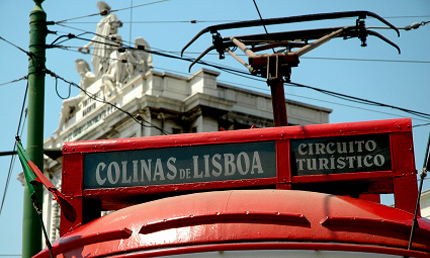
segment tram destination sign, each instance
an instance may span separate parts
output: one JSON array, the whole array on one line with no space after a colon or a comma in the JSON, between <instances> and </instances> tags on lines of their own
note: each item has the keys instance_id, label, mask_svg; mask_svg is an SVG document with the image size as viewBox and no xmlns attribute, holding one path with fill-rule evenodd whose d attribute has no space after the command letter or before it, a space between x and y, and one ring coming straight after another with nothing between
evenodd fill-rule
<instances>
[{"instance_id":1,"label":"tram destination sign","mask_svg":"<svg viewBox=\"0 0 430 258\"><path fill-rule=\"evenodd\" d=\"M291 168L293 176L322 175L348 173L384 171L391 171L391 159L389 134L370 134L362 135L300 139L291 140Z\"/></svg>"},{"instance_id":2,"label":"tram destination sign","mask_svg":"<svg viewBox=\"0 0 430 258\"><path fill-rule=\"evenodd\" d=\"M127 187L165 185L207 182L270 178L276 178L276 158L275 141L267 141L263 142L255 142L205 145L151 149L130 150L109 152L88 153L84 155L83 178L84 189L93 189Z\"/></svg>"}]
</instances>

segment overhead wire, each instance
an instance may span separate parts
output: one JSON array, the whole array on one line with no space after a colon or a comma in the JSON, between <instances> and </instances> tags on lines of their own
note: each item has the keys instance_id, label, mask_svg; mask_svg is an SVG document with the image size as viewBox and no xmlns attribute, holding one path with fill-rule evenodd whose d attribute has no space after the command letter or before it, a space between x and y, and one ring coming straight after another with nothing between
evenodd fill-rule
<instances>
[{"instance_id":1,"label":"overhead wire","mask_svg":"<svg viewBox=\"0 0 430 258\"><path fill-rule=\"evenodd\" d=\"M135 8L150 5L159 3L168 1L170 0L160 0L158 1L152 2L138 5L134 6L127 7L113 10L110 10L111 13L130 9L131 8ZM65 19L58 21L55 22L55 24L57 24L64 23L64 22L78 19L90 17L100 15L100 12L96 13L95 13L87 15L71 18Z\"/></svg>"},{"instance_id":2,"label":"overhead wire","mask_svg":"<svg viewBox=\"0 0 430 258\"><path fill-rule=\"evenodd\" d=\"M27 117L27 113L25 108L26 98L27 100L28 84L28 80L27 83L24 94L23 102L21 108L20 116L17 129L16 134L21 136L23 131L24 126L21 126L24 124ZM2 199L0 206L0 216L1 214L4 206L5 200L11 177L14 164L16 159L16 155L11 155L11 160L10 160L8 172L5 187L3 194ZM16 141L14 141L14 144L12 153L16 153ZM23 117L24 115L24 119L23 121Z\"/></svg>"},{"instance_id":3,"label":"overhead wire","mask_svg":"<svg viewBox=\"0 0 430 258\"><path fill-rule=\"evenodd\" d=\"M256 0L253 0L253 2L258 14L261 21L263 21L263 18L259 10L258 6L256 2ZM265 24L263 24L263 27L266 33L267 35L268 33L268 31Z\"/></svg>"},{"instance_id":4,"label":"overhead wire","mask_svg":"<svg viewBox=\"0 0 430 258\"><path fill-rule=\"evenodd\" d=\"M332 96L342 99L362 104L374 105L375 106L386 107L398 110L421 117L425 119L430 119L430 114L413 110L400 107L370 100L365 99L348 95L335 92L322 89L298 83L292 82L288 82L287 85L291 85L296 87L307 88Z\"/></svg>"},{"instance_id":5,"label":"overhead wire","mask_svg":"<svg viewBox=\"0 0 430 258\"><path fill-rule=\"evenodd\" d=\"M320 57L302 56L301 59L322 60L346 61L372 62L378 62L401 63L405 63L430 64L430 61L422 60L405 60L383 59L372 59L358 58L354 58L324 57ZM62 24L58 24L58 25L66 27L83 32L84 33L78 34L81 35L86 34L90 34L97 35L96 33L88 31L82 29L67 25ZM163 50L161 51L167 52L173 54L180 53L180 51L171 51ZM56 47L63 48L67 49L67 47L57 45ZM185 53L192 54L201 54L199 53L189 52L185 52ZM213 54L214 55L219 55L216 53L208 53L209 55ZM131 42L127 42L123 41L123 43L132 44ZM377 27L380 28L388 29L388 27ZM71 38L65 40L61 42L65 42ZM401 18L400 16L396 18ZM238 54L239 56L242 54ZM90 39L85 39L88 40Z\"/></svg>"},{"instance_id":6,"label":"overhead wire","mask_svg":"<svg viewBox=\"0 0 430 258\"><path fill-rule=\"evenodd\" d=\"M429 126L430 125L430 121L429 123L427 123L415 125L412 127L416 127Z\"/></svg>"},{"instance_id":7,"label":"overhead wire","mask_svg":"<svg viewBox=\"0 0 430 258\"><path fill-rule=\"evenodd\" d=\"M28 78L27 74L26 76L21 77L21 78L10 81L5 83L1 83L0 86L2 86L10 84L21 81L22 80L27 80Z\"/></svg>"},{"instance_id":8,"label":"overhead wire","mask_svg":"<svg viewBox=\"0 0 430 258\"><path fill-rule=\"evenodd\" d=\"M289 85L299 87L306 88L318 91L327 95L333 96L342 99L355 102L360 104L375 105L373 106L387 107L402 111L426 119L430 119L430 114L399 107L378 102L355 97L344 94L339 93L321 89L297 83L291 82L290 81ZM260 81L264 81L262 79L258 79L247 71L238 70L233 68L227 68L224 66L203 61L204 60L199 60L198 64L206 65L226 72L232 74L246 78ZM189 57L184 57L178 56L168 53L164 53L159 51L151 50L144 50L128 46L123 47L128 50L139 50L164 57L174 59L190 62L192 62L196 59ZM74 37L81 40L90 41L90 39L83 38L79 37ZM115 46L109 43L100 42L98 43Z\"/></svg>"},{"instance_id":9,"label":"overhead wire","mask_svg":"<svg viewBox=\"0 0 430 258\"><path fill-rule=\"evenodd\" d=\"M31 56L30 52L27 51L15 44L11 42L0 36L0 40L2 40L7 43L18 49L22 52L28 55L29 56Z\"/></svg>"},{"instance_id":10,"label":"overhead wire","mask_svg":"<svg viewBox=\"0 0 430 258\"><path fill-rule=\"evenodd\" d=\"M258 14L261 21L263 21L263 18L261 14L257 4L256 1L257 0L253 0L253 2ZM266 34L270 34L269 33L267 29L265 24L262 24L262 25L264 29ZM275 53L275 48L272 48L273 53Z\"/></svg>"},{"instance_id":11,"label":"overhead wire","mask_svg":"<svg viewBox=\"0 0 430 258\"><path fill-rule=\"evenodd\" d=\"M191 19L193 20L176 20L156 21L134 21L131 23L144 24L151 24L158 23L162 24L167 23L188 23L192 24L203 23L218 23L237 22L241 20L197 20ZM66 22L69 24L96 24L99 22L95 21L91 21L87 22ZM125 24L129 23L131 22L121 22ZM60 25L65 25L63 24L57 24Z\"/></svg>"},{"instance_id":12,"label":"overhead wire","mask_svg":"<svg viewBox=\"0 0 430 258\"><path fill-rule=\"evenodd\" d=\"M402 30L409 31L413 29L418 29L419 27L427 25L430 21L424 21L420 22L415 22L409 25L407 25L403 27L396 27L397 29ZM372 26L371 26L367 28L374 29L388 29L388 27Z\"/></svg>"},{"instance_id":13,"label":"overhead wire","mask_svg":"<svg viewBox=\"0 0 430 258\"><path fill-rule=\"evenodd\" d=\"M364 110L370 112L378 113L391 116L398 117L409 117L407 116L399 116L398 114L381 111L367 108L359 107L342 103L309 97L290 93L285 93L285 96L287 99L293 97L299 98L331 104L356 109ZM248 84L240 84L240 83L223 80L217 80L218 82L227 84L232 86L237 85L237 87L244 87L256 90L260 92L265 92L261 94L270 95L270 89L267 87L264 88L250 85ZM165 71L167 71L178 74L181 74L185 76L190 75L187 73L162 67L157 67ZM261 78L254 77L256 78L248 78L260 82L267 82ZM424 121L428 121L428 119L414 117L413 120ZM430 125L430 123L420 125L412 126L417 127L421 126Z\"/></svg>"}]
</instances>

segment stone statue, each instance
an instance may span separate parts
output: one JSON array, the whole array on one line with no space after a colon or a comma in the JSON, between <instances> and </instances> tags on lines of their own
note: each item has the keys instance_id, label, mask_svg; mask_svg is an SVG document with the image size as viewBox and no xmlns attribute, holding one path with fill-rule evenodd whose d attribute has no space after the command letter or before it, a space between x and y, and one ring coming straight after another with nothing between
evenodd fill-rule
<instances>
[{"instance_id":1,"label":"stone statue","mask_svg":"<svg viewBox=\"0 0 430 258\"><path fill-rule=\"evenodd\" d=\"M110 96L117 93L123 84L133 77L153 69L152 56L149 45L143 38L140 37L135 39L135 49L131 50L119 51L119 49L114 50L110 55L108 69L106 73L102 75L102 84L104 87L104 91L105 95ZM116 42L118 45L122 45L121 37L116 35ZM143 49L139 49L143 47Z\"/></svg>"},{"instance_id":2,"label":"stone statue","mask_svg":"<svg viewBox=\"0 0 430 258\"><path fill-rule=\"evenodd\" d=\"M94 74L95 73L92 73L88 63L84 60L82 59L76 59L75 62L75 68L80 76L81 76L80 88L86 90L86 88L92 84L95 80L96 78ZM82 90L81 93L82 94L83 94Z\"/></svg>"},{"instance_id":3,"label":"stone statue","mask_svg":"<svg viewBox=\"0 0 430 258\"><path fill-rule=\"evenodd\" d=\"M139 37L135 39L135 49L142 48L142 46L144 50L134 50L133 49L132 54L135 60L135 66L134 70L133 75L136 75L140 73L145 73L148 71L153 69L152 54L150 53L151 49L149 45L146 40L145 40L141 37Z\"/></svg>"},{"instance_id":4,"label":"stone statue","mask_svg":"<svg viewBox=\"0 0 430 258\"><path fill-rule=\"evenodd\" d=\"M96 29L96 33L93 39L86 45L78 49L81 52L86 53L90 53L89 48L93 45L92 63L95 75L97 79L107 72L108 68L108 60L110 55L114 50L116 45L115 41L115 37L118 33L118 27L122 27L122 22L118 19L116 15L110 12L111 8L108 4L102 1L98 1L97 6L101 15L104 16L99 22Z\"/></svg>"},{"instance_id":5,"label":"stone statue","mask_svg":"<svg viewBox=\"0 0 430 258\"><path fill-rule=\"evenodd\" d=\"M91 41L86 45L77 49L83 53L90 53L90 48L93 47L92 57L91 61L94 73L92 72L88 63L82 59L75 59L75 67L81 78L80 85L81 91L79 95L63 101L60 116L59 126L52 134L58 134L63 128L66 122L75 114L79 104L84 99L86 89L92 85L96 80L100 80L101 84L101 89L105 97L112 97L120 92L122 86L136 76L143 74L153 69L153 64L151 50L149 45L143 38L139 37L135 39L135 49L130 49L126 50L123 46L121 37L118 33L118 28L122 26L122 22L118 20L117 16L111 12L111 7L103 1L98 1L97 6L103 18L98 22L95 35Z\"/></svg>"},{"instance_id":6,"label":"stone statue","mask_svg":"<svg viewBox=\"0 0 430 258\"><path fill-rule=\"evenodd\" d=\"M71 116L76 109L79 103L81 102L85 95L84 91L95 81L95 75L92 73L88 63L82 59L75 59L75 67L77 71L81 77L81 81L79 86L81 90L79 95L75 97L67 99L62 102L62 106L60 114L60 119L58 128L52 134L58 134L62 130L65 123Z\"/></svg>"},{"instance_id":7,"label":"stone statue","mask_svg":"<svg viewBox=\"0 0 430 258\"><path fill-rule=\"evenodd\" d=\"M114 93L116 94L121 85L125 82L128 77L127 68L128 63L127 62L127 57L128 51L121 51L120 53L120 48L116 48L109 56L109 62L108 69L105 74L103 74L101 78L102 82L102 86L104 86L104 93L106 96L110 96ZM121 37L117 34L115 42L120 46L122 46L122 41Z\"/></svg>"}]
</instances>

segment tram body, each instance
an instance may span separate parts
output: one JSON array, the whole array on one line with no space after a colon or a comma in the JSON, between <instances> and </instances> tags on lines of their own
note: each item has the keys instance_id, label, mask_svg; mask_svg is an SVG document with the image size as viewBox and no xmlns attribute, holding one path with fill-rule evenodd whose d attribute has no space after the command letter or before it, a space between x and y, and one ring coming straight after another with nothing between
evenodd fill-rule
<instances>
[{"instance_id":1,"label":"tram body","mask_svg":"<svg viewBox=\"0 0 430 258\"><path fill-rule=\"evenodd\" d=\"M418 194L410 118L378 121L320 125L283 127L125 139L103 140L65 143L63 150L63 175L62 190L77 212L77 219L72 222L61 216L61 238L53 244L52 253L57 257L263 257L430 257L430 221L419 216L410 247L408 248ZM379 194L394 193L395 208L380 204ZM50 257L47 249L34 258ZM108 215L99 217L102 210L116 210Z\"/></svg>"}]
</instances>

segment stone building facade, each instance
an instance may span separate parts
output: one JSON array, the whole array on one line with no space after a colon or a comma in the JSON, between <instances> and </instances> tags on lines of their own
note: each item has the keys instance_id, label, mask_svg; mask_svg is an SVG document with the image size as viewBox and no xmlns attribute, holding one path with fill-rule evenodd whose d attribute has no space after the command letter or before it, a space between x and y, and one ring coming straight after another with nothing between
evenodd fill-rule
<instances>
[{"instance_id":1,"label":"stone building facade","mask_svg":"<svg viewBox=\"0 0 430 258\"><path fill-rule=\"evenodd\" d=\"M421 196L420 203L421 212L421 216L426 218L429 219L430 219L430 189L425 191L424 191Z\"/></svg>"}]
</instances>

